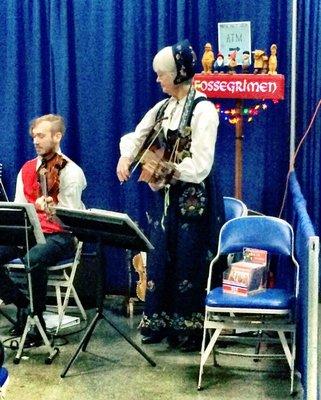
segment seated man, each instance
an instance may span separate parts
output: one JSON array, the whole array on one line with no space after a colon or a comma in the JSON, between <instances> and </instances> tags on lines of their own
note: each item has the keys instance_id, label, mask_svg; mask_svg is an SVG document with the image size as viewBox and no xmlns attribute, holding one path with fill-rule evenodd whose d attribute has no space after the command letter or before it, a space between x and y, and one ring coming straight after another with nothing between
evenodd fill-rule
<instances>
[{"instance_id":1,"label":"seated man","mask_svg":"<svg viewBox=\"0 0 321 400\"><path fill-rule=\"evenodd\" d=\"M44 315L47 287L47 267L67 258L73 257L76 245L74 236L69 232L64 231L60 223L53 215L53 206L80 209L84 208L81 198L82 192L86 186L86 180L82 169L60 151L60 142L65 132L64 119L59 115L48 114L32 120L30 126L30 132L37 155L34 159L27 161L22 167L17 177L15 203L31 203L35 206L42 230L46 239L46 244L37 244L29 249L29 259L31 271L34 312L38 317L45 329ZM12 334L17 336L22 334L28 314L29 301L7 275L2 265L17 257L22 258L23 262L27 264L27 256L24 249L13 246L0 246L0 298L7 304L12 303L17 306L17 322ZM40 335L38 331L28 335L28 339L31 345L32 341L40 341Z\"/></svg>"}]
</instances>

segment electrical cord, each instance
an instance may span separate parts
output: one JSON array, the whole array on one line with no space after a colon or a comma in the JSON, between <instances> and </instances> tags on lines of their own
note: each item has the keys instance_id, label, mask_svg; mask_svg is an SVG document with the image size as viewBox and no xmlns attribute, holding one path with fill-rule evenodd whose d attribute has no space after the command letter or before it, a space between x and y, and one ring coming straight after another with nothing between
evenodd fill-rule
<instances>
[{"instance_id":1,"label":"electrical cord","mask_svg":"<svg viewBox=\"0 0 321 400\"><path fill-rule=\"evenodd\" d=\"M320 107L321 107L321 100L320 98L314 112L307 129L306 130L299 143L290 161L289 169L287 174L285 188L284 194L283 196L281 208L278 216L280 219L284 210L286 198L287 197L289 181L290 173L294 170L295 162L297 156L300 149L312 127L315 119Z\"/></svg>"}]
</instances>

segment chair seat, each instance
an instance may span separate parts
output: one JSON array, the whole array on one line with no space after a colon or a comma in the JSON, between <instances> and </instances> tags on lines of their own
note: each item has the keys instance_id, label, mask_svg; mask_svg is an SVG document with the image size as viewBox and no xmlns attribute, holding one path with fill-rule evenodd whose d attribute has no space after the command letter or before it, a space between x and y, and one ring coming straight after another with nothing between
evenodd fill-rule
<instances>
[{"instance_id":1,"label":"chair seat","mask_svg":"<svg viewBox=\"0 0 321 400\"><path fill-rule=\"evenodd\" d=\"M19 258L17 258L12 260L7 264L10 265L14 264L23 265L23 263L21 259Z\"/></svg>"},{"instance_id":2,"label":"chair seat","mask_svg":"<svg viewBox=\"0 0 321 400\"><path fill-rule=\"evenodd\" d=\"M73 260L73 258L68 258L70 259L66 259L58 262L53 266L59 266L67 264L72 264ZM9 266L16 265L24 265L24 264L20 258L17 258L12 260L6 265L11 265Z\"/></svg>"},{"instance_id":3,"label":"chair seat","mask_svg":"<svg viewBox=\"0 0 321 400\"><path fill-rule=\"evenodd\" d=\"M80 262L83 242L78 242L74 258L67 258L60 261L47 267L48 275L47 288L47 297L51 297L54 295L56 299L56 304L51 303L47 304L47 308L54 307L58 314L58 323L56 329L56 334L57 334L64 319L67 307L70 307L69 300L72 297L84 320L87 319L86 313L79 298L74 284L74 280L77 269ZM16 284L21 285L20 287L24 292L29 293L26 289L26 276L25 265L19 257L11 261L5 266L7 267L11 278Z\"/></svg>"},{"instance_id":4,"label":"chair seat","mask_svg":"<svg viewBox=\"0 0 321 400\"><path fill-rule=\"evenodd\" d=\"M224 293L222 287L216 287L207 294L205 302L206 306L211 307L241 308L262 309L289 309L292 307L294 300L294 296L282 289L266 289L266 290L252 295L244 296L235 295L235 294Z\"/></svg>"}]
</instances>

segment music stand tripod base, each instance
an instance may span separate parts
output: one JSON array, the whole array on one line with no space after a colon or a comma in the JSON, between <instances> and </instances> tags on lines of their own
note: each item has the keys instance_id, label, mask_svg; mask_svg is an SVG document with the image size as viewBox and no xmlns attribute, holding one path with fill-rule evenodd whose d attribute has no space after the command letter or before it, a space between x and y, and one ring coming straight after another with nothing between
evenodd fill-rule
<instances>
[{"instance_id":1,"label":"music stand tripod base","mask_svg":"<svg viewBox=\"0 0 321 400\"><path fill-rule=\"evenodd\" d=\"M114 329L154 367L157 365L139 346L110 320L103 312L104 307L103 303L104 299L105 266L103 260L102 248L105 245L126 249L132 249L142 251L147 251L153 249L152 245L127 214L97 209L87 210L73 210L56 207L56 215L63 223L81 242L97 243L97 257L99 264L99 281L97 285L97 312L81 340L77 349L67 365L61 374L63 379L81 351L85 351L92 335L97 325L98 321L104 320Z\"/></svg>"},{"instance_id":2,"label":"music stand tripod base","mask_svg":"<svg viewBox=\"0 0 321 400\"><path fill-rule=\"evenodd\" d=\"M103 319L111 326L134 348L154 367L156 366L156 363L129 337L123 332L109 319L101 312L97 312L81 341L76 351L63 371L60 376L63 378L65 377L69 369L72 365L78 356L81 351L86 351L88 344L98 322Z\"/></svg>"},{"instance_id":3,"label":"music stand tripod base","mask_svg":"<svg viewBox=\"0 0 321 400\"><path fill-rule=\"evenodd\" d=\"M30 203L24 204L9 202L0 202L0 244L7 245L22 246L26 249L27 259L25 267L27 278L28 291L30 300L30 310L23 333L20 339L18 350L13 362L18 365L21 358L28 332L34 325L38 329L48 351L49 355L44 362L50 365L60 349L52 347L37 315L34 315L34 311L32 285L30 267L30 261L28 257L30 246L39 243L46 243L45 238L41 229L34 205Z\"/></svg>"}]
</instances>

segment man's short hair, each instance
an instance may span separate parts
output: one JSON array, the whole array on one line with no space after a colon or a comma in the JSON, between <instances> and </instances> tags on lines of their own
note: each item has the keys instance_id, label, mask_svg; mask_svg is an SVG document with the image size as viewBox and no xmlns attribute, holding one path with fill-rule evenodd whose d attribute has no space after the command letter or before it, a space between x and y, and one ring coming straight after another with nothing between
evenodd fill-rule
<instances>
[{"instance_id":1,"label":"man's short hair","mask_svg":"<svg viewBox=\"0 0 321 400\"><path fill-rule=\"evenodd\" d=\"M41 122L46 121L51 122L52 129L52 133L61 132L62 136L64 135L65 131L65 123L63 117L57 114L47 114L42 116L34 118L30 123L29 128L29 132L32 137L33 129Z\"/></svg>"}]
</instances>

